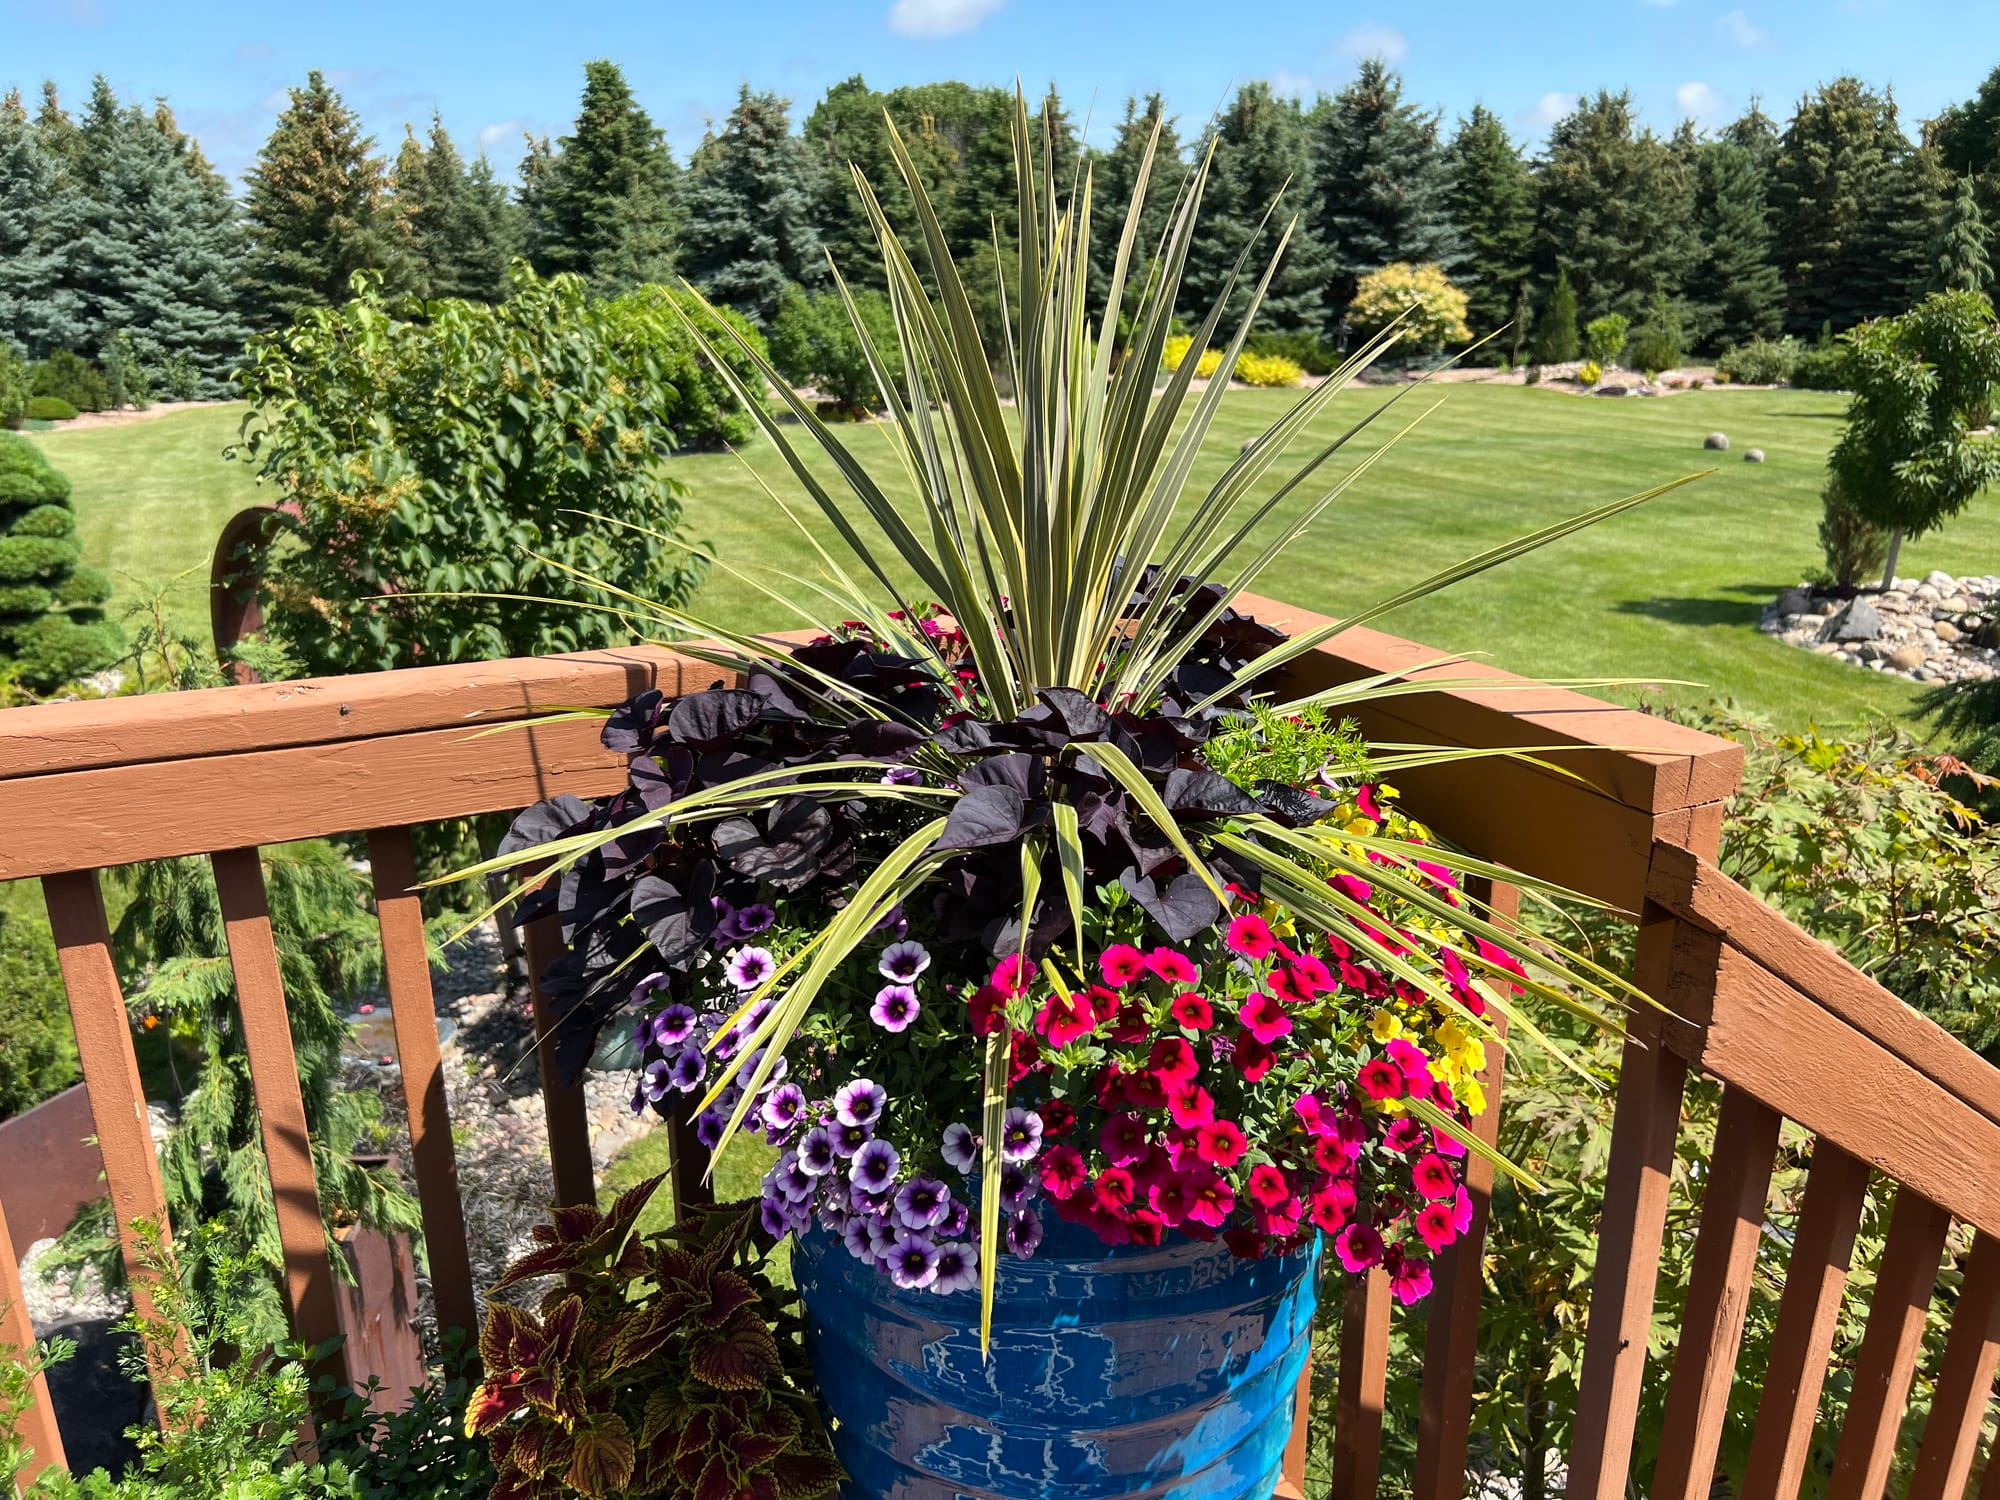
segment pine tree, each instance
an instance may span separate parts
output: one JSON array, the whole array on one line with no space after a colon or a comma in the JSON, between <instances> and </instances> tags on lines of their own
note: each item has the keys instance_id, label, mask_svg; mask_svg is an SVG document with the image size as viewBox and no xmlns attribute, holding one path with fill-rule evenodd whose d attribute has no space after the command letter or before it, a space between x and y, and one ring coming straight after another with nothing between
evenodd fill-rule
<instances>
[{"instance_id":1,"label":"pine tree","mask_svg":"<svg viewBox=\"0 0 2000 1500\"><path fill-rule=\"evenodd\" d=\"M1843 77L1802 99L1784 133L1772 168L1770 193L1777 224L1775 252L1787 289L1786 328L1810 336L1829 322L1838 330L1869 314L1854 293L1869 248L1864 241L1870 218L1887 195L1893 164L1910 149L1897 123L1895 104L1852 77Z\"/></svg>"},{"instance_id":2,"label":"pine tree","mask_svg":"<svg viewBox=\"0 0 2000 1500\"><path fill-rule=\"evenodd\" d=\"M1338 328L1359 279L1392 263L1444 263L1456 259L1461 245L1448 208L1452 185L1447 156L1440 139L1438 115L1404 101L1401 77L1378 58L1363 61L1357 77L1312 112L1310 181L1306 209L1334 273L1326 284L1324 315L1328 335Z\"/></svg>"},{"instance_id":3,"label":"pine tree","mask_svg":"<svg viewBox=\"0 0 2000 1500\"><path fill-rule=\"evenodd\" d=\"M814 153L803 139L790 134L787 101L772 93L753 93L746 84L722 132L705 140L694 156L682 188L687 220L681 252L683 273L713 301L734 308L768 331L785 285L815 286L826 278L826 259L811 217L816 194Z\"/></svg>"},{"instance_id":4,"label":"pine tree","mask_svg":"<svg viewBox=\"0 0 2000 1500\"><path fill-rule=\"evenodd\" d=\"M74 171L81 170L84 152L82 133L62 104L57 86L51 81L45 80L42 86L41 103L35 119L35 125L41 141L52 157L62 167Z\"/></svg>"},{"instance_id":5,"label":"pine tree","mask_svg":"<svg viewBox=\"0 0 2000 1500\"><path fill-rule=\"evenodd\" d=\"M544 276L567 271L582 275L598 295L611 295L638 285L665 281L672 275L678 226L678 168L650 116L634 98L618 65L602 59L585 63L585 85L575 126L551 148L532 146L522 172L529 256Z\"/></svg>"},{"instance_id":6,"label":"pine tree","mask_svg":"<svg viewBox=\"0 0 2000 1500\"><path fill-rule=\"evenodd\" d=\"M1542 309L1534 320L1532 359L1536 364L1559 364L1574 360L1579 353L1578 308L1577 299L1565 268L1558 271L1553 287Z\"/></svg>"},{"instance_id":7,"label":"pine tree","mask_svg":"<svg viewBox=\"0 0 2000 1500\"><path fill-rule=\"evenodd\" d=\"M1586 321L1615 312L1637 320L1655 288L1678 295L1694 257L1692 173L1685 159L1685 150L1645 129L1635 129L1630 94L1602 92L1553 126L1538 181L1537 264L1545 279L1560 267L1568 272Z\"/></svg>"},{"instance_id":8,"label":"pine tree","mask_svg":"<svg viewBox=\"0 0 2000 1500\"><path fill-rule=\"evenodd\" d=\"M1930 292L1963 291L1985 293L1993 281L1992 268L1987 249L1987 231L1970 176L1962 176L1930 249Z\"/></svg>"},{"instance_id":9,"label":"pine tree","mask_svg":"<svg viewBox=\"0 0 2000 1500\"><path fill-rule=\"evenodd\" d=\"M1454 281L1468 293L1468 320L1477 335L1488 335L1515 317L1527 282L1534 227L1533 189L1526 162L1497 114L1477 103L1469 116L1462 118L1450 148L1449 214L1463 248L1450 267Z\"/></svg>"},{"instance_id":10,"label":"pine tree","mask_svg":"<svg viewBox=\"0 0 2000 1500\"><path fill-rule=\"evenodd\" d=\"M1116 141L1109 151L1094 154L1092 199L1093 229L1091 283L1093 311L1100 310L1109 286L1127 213L1137 189L1139 171L1151 143L1153 155L1137 232L1127 269L1127 303L1135 301L1143 284L1146 264L1158 253L1169 227L1171 216L1187 171L1173 117L1167 114L1163 95L1152 93L1142 103L1128 96Z\"/></svg>"},{"instance_id":11,"label":"pine tree","mask_svg":"<svg viewBox=\"0 0 2000 1500\"><path fill-rule=\"evenodd\" d=\"M506 296L506 269L516 247L512 208L484 156L468 167L434 111L427 147L408 129L391 176L395 207L410 245L410 288L424 298L450 297L497 303Z\"/></svg>"},{"instance_id":12,"label":"pine tree","mask_svg":"<svg viewBox=\"0 0 2000 1500\"><path fill-rule=\"evenodd\" d=\"M13 345L24 358L39 358L58 349L78 349L87 343L82 300L67 280L71 243L80 226L85 202L56 155L46 145L42 127L30 124L18 91L0 98L0 341Z\"/></svg>"},{"instance_id":13,"label":"pine tree","mask_svg":"<svg viewBox=\"0 0 2000 1500\"><path fill-rule=\"evenodd\" d=\"M357 269L396 273L401 248L388 204L386 167L373 153L374 139L363 135L358 119L316 69L303 87L290 90L290 101L245 179L248 187L245 216L251 248L246 283L252 306L266 324L283 324L307 308L343 305L350 295L350 279Z\"/></svg>"},{"instance_id":14,"label":"pine tree","mask_svg":"<svg viewBox=\"0 0 2000 1500\"><path fill-rule=\"evenodd\" d=\"M1781 135L1776 122L1762 111L1760 99L1753 97L1749 110L1722 131L1721 140L1748 152L1757 171L1768 176L1775 162L1781 143Z\"/></svg>"},{"instance_id":15,"label":"pine tree","mask_svg":"<svg viewBox=\"0 0 2000 1500\"><path fill-rule=\"evenodd\" d=\"M1726 138L1703 143L1696 154L1695 229L1700 252L1684 288L1691 310L1689 331L1698 347L1718 347L1753 338L1776 336L1783 322L1784 288L1772 250L1766 183L1753 148Z\"/></svg>"},{"instance_id":16,"label":"pine tree","mask_svg":"<svg viewBox=\"0 0 2000 1500\"><path fill-rule=\"evenodd\" d=\"M1899 151L1890 158L1879 193L1856 234L1854 263L1833 304L1835 327L1907 312L1931 290L1930 250L1939 235L1954 186L1934 147L1921 147Z\"/></svg>"},{"instance_id":17,"label":"pine tree","mask_svg":"<svg viewBox=\"0 0 2000 1500\"><path fill-rule=\"evenodd\" d=\"M1334 268L1308 214L1312 204L1301 202L1300 187L1309 180L1310 147L1303 113L1295 101L1279 97L1265 81L1244 83L1196 153L1213 148L1210 176L1203 204L1203 229L1192 248L1184 281L1183 315L1198 323L1222 294L1239 254L1249 247L1244 274L1236 279L1221 326L1229 330L1239 322L1257 280L1276 247L1278 231L1296 214L1299 219L1259 314L1258 327L1279 332L1321 333L1325 325L1325 288ZM1276 207L1260 238L1258 230L1275 203Z\"/></svg>"}]
</instances>

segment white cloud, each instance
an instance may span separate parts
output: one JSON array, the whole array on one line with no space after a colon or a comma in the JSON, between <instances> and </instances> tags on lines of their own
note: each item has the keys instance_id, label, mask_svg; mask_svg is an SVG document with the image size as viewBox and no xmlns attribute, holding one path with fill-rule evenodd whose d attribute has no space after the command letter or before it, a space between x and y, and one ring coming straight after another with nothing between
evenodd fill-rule
<instances>
[{"instance_id":1,"label":"white cloud","mask_svg":"<svg viewBox=\"0 0 2000 1500\"><path fill-rule=\"evenodd\" d=\"M1676 103L1682 115L1704 123L1721 114L1725 103L1718 92L1704 81L1691 81L1680 84L1675 91Z\"/></svg>"},{"instance_id":2,"label":"white cloud","mask_svg":"<svg viewBox=\"0 0 2000 1500\"><path fill-rule=\"evenodd\" d=\"M1750 49L1761 47L1769 41L1769 35L1750 21L1743 9L1739 8L1726 13L1717 23L1717 28L1739 47Z\"/></svg>"},{"instance_id":3,"label":"white cloud","mask_svg":"<svg viewBox=\"0 0 2000 1500\"><path fill-rule=\"evenodd\" d=\"M502 141L510 140L524 133L526 129L526 122L517 118L484 125L477 134L477 141L481 150L486 151Z\"/></svg>"},{"instance_id":4,"label":"white cloud","mask_svg":"<svg viewBox=\"0 0 2000 1500\"><path fill-rule=\"evenodd\" d=\"M1578 95L1570 93L1552 91L1542 95L1533 107L1520 113L1517 118L1522 124L1539 129L1547 129L1575 109L1579 101Z\"/></svg>"},{"instance_id":5,"label":"white cloud","mask_svg":"<svg viewBox=\"0 0 2000 1500\"><path fill-rule=\"evenodd\" d=\"M1319 91L1324 85L1312 74L1281 68L1270 73L1269 81L1274 92L1282 96L1302 97Z\"/></svg>"},{"instance_id":6,"label":"white cloud","mask_svg":"<svg viewBox=\"0 0 2000 1500\"><path fill-rule=\"evenodd\" d=\"M1400 62L1408 52L1408 40L1404 33L1397 28L1377 23L1366 23L1353 29L1336 44L1335 51L1340 55L1359 60L1379 58L1388 63Z\"/></svg>"},{"instance_id":7,"label":"white cloud","mask_svg":"<svg viewBox=\"0 0 2000 1500\"><path fill-rule=\"evenodd\" d=\"M972 30L1000 7L1005 0L894 0L889 13L889 28L899 34L921 37L943 37Z\"/></svg>"}]
</instances>

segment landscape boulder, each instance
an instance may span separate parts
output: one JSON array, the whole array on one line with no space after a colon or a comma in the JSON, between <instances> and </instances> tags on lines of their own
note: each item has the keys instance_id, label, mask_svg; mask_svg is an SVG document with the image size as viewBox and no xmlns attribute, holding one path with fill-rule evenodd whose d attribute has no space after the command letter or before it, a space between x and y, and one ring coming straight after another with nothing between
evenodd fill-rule
<instances>
[{"instance_id":1,"label":"landscape boulder","mask_svg":"<svg viewBox=\"0 0 2000 1500\"><path fill-rule=\"evenodd\" d=\"M1759 464L1765 462L1766 456L1763 449L1754 447L1747 450L1743 456L1743 462Z\"/></svg>"},{"instance_id":2,"label":"landscape boulder","mask_svg":"<svg viewBox=\"0 0 2000 1500\"><path fill-rule=\"evenodd\" d=\"M1720 451L1728 451L1730 444L1730 440L1725 432L1709 432L1703 443L1704 449Z\"/></svg>"},{"instance_id":3,"label":"landscape boulder","mask_svg":"<svg viewBox=\"0 0 2000 1500\"><path fill-rule=\"evenodd\" d=\"M1803 584L1785 589L1779 595L1776 602L1776 613L1781 616L1789 616L1803 613L1811 609L1813 604L1812 589L1808 586Z\"/></svg>"},{"instance_id":4,"label":"landscape boulder","mask_svg":"<svg viewBox=\"0 0 2000 1500\"><path fill-rule=\"evenodd\" d=\"M1819 641L1845 644L1879 640L1883 631L1883 620L1878 611L1865 599L1857 597L1826 621L1818 636Z\"/></svg>"}]
</instances>

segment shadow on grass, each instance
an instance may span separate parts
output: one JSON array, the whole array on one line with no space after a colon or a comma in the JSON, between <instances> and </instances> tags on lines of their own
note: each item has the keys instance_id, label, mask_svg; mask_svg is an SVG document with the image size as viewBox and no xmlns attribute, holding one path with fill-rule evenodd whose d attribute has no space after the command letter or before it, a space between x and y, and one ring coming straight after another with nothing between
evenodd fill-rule
<instances>
[{"instance_id":1,"label":"shadow on grass","mask_svg":"<svg viewBox=\"0 0 2000 1500\"><path fill-rule=\"evenodd\" d=\"M1707 626L1756 625L1765 605L1786 585L1767 583L1737 583L1722 586L1724 594L1737 597L1707 597L1663 596L1648 599L1622 600L1614 606L1618 612L1645 616L1680 625Z\"/></svg>"}]
</instances>

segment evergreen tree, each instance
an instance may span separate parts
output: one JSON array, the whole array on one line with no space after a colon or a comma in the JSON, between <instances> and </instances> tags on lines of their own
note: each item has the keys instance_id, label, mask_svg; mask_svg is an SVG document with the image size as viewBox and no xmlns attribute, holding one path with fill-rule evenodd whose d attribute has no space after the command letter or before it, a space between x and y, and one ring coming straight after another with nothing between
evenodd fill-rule
<instances>
[{"instance_id":1,"label":"evergreen tree","mask_svg":"<svg viewBox=\"0 0 2000 1500\"><path fill-rule=\"evenodd\" d=\"M1109 151L1095 154L1092 166L1093 226L1091 289L1094 312L1106 297L1128 210L1137 191L1139 171L1151 143L1153 155L1136 236L1127 269L1127 303L1135 302L1143 285L1146 265L1158 252L1169 230L1175 205L1188 173L1173 117L1167 114L1163 96L1153 92L1143 101L1127 98L1116 141Z\"/></svg>"},{"instance_id":2,"label":"evergreen tree","mask_svg":"<svg viewBox=\"0 0 2000 1500\"><path fill-rule=\"evenodd\" d=\"M1527 281L1534 228L1533 188L1525 160L1496 113L1477 103L1469 116L1462 118L1450 148L1449 214L1463 247L1457 260L1451 263L1452 279L1468 293L1468 319L1476 335L1488 335L1516 316Z\"/></svg>"},{"instance_id":3,"label":"evergreen tree","mask_svg":"<svg viewBox=\"0 0 2000 1500\"><path fill-rule=\"evenodd\" d=\"M961 84L923 86L883 95L856 75L831 87L807 117L802 134L816 156L814 220L827 255L851 285L885 286L876 236L853 182L856 171L868 182L892 224L912 223L913 207L894 162L885 116L891 116L950 237L955 224L953 210L967 126L963 103L984 94ZM989 109L981 128L998 116Z\"/></svg>"},{"instance_id":4,"label":"evergreen tree","mask_svg":"<svg viewBox=\"0 0 2000 1500\"><path fill-rule=\"evenodd\" d=\"M1787 288L1786 327L1809 337L1827 323L1841 329L1870 314L1854 291L1862 282L1870 217L1887 196L1892 166L1910 148L1897 123L1895 103L1851 77L1843 77L1802 99L1784 133L1772 168L1770 192L1777 225L1775 253Z\"/></svg>"},{"instance_id":5,"label":"evergreen tree","mask_svg":"<svg viewBox=\"0 0 2000 1500\"><path fill-rule=\"evenodd\" d=\"M714 302L732 307L766 330L770 327L787 284L814 286L826 278L826 259L811 217L815 193L813 152L804 140L790 133L787 101L772 93L753 93L746 84L722 132L705 140L694 155L683 187L687 221L681 252L683 273Z\"/></svg>"},{"instance_id":6,"label":"evergreen tree","mask_svg":"<svg viewBox=\"0 0 2000 1500\"><path fill-rule=\"evenodd\" d=\"M1221 295L1239 256L1248 248L1242 275L1237 276L1220 328L1237 326L1285 223L1298 216L1283 260L1260 309L1258 326L1272 331L1318 333L1324 329L1325 287L1334 268L1308 213L1312 205L1300 201L1300 185L1309 181L1310 147L1303 113L1295 101L1279 97L1265 81L1244 84L1197 150L1214 152L1203 207L1204 227L1192 248L1184 280L1183 315L1198 324Z\"/></svg>"},{"instance_id":7,"label":"evergreen tree","mask_svg":"<svg viewBox=\"0 0 2000 1500\"><path fill-rule=\"evenodd\" d=\"M1339 326L1360 278L1393 263L1445 263L1457 259L1461 245L1448 208L1452 187L1450 167L1439 134L1439 116L1405 101L1401 77L1378 58L1362 62L1357 77L1312 112L1310 181L1305 209L1328 256L1332 276L1326 283L1324 317L1329 335Z\"/></svg>"},{"instance_id":8,"label":"evergreen tree","mask_svg":"<svg viewBox=\"0 0 2000 1500\"><path fill-rule=\"evenodd\" d=\"M1972 100L1948 107L1932 125L1930 140L1938 147L1944 167L1954 175L1978 178L2000 172L2000 66L1989 73Z\"/></svg>"},{"instance_id":9,"label":"evergreen tree","mask_svg":"<svg viewBox=\"0 0 2000 1500\"><path fill-rule=\"evenodd\" d=\"M80 171L83 163L84 149L81 130L62 105L57 87L52 81L45 80L42 86L41 103L35 119L35 126L43 145L59 166L73 172Z\"/></svg>"},{"instance_id":10,"label":"evergreen tree","mask_svg":"<svg viewBox=\"0 0 2000 1500\"><path fill-rule=\"evenodd\" d=\"M1988 255L1986 227L1970 176L1963 176L1944 216L1940 231L1930 247L1930 292L1957 291L1985 293L1993 280L1991 262Z\"/></svg>"},{"instance_id":11,"label":"evergreen tree","mask_svg":"<svg viewBox=\"0 0 2000 1500\"><path fill-rule=\"evenodd\" d=\"M469 168L434 111L427 147L408 129L391 177L395 203L410 249L411 290L426 298L450 297L496 303L507 295L506 268L517 247L512 207L483 155Z\"/></svg>"},{"instance_id":12,"label":"evergreen tree","mask_svg":"<svg viewBox=\"0 0 2000 1500\"><path fill-rule=\"evenodd\" d=\"M1907 312L1931 290L1932 271L1930 251L1941 230L1954 187L1934 147L1901 150L1889 159L1879 196L1871 206L1856 237L1855 262L1834 303L1835 327Z\"/></svg>"},{"instance_id":13,"label":"evergreen tree","mask_svg":"<svg viewBox=\"0 0 2000 1500\"><path fill-rule=\"evenodd\" d=\"M1558 271L1553 287L1541 311L1534 320L1532 359L1536 364L1561 364L1577 359L1580 345L1577 299L1565 268Z\"/></svg>"},{"instance_id":14,"label":"evergreen tree","mask_svg":"<svg viewBox=\"0 0 2000 1500\"><path fill-rule=\"evenodd\" d=\"M1683 148L1662 140L1649 129L1636 129L1630 94L1601 91L1552 128L1538 180L1537 260L1545 280L1560 267L1568 272L1586 321L1614 312L1636 319L1655 289L1678 295L1694 258L1692 174Z\"/></svg>"},{"instance_id":15,"label":"evergreen tree","mask_svg":"<svg viewBox=\"0 0 2000 1500\"><path fill-rule=\"evenodd\" d=\"M529 255L544 276L567 271L582 275L598 295L611 295L638 285L666 281L674 270L679 170L649 114L636 102L617 64L601 59L585 63L585 87L572 133L561 138L554 149L532 143L522 173Z\"/></svg>"},{"instance_id":16,"label":"evergreen tree","mask_svg":"<svg viewBox=\"0 0 2000 1500\"><path fill-rule=\"evenodd\" d=\"M69 479L48 465L39 448L26 438L0 431L0 660L32 690L46 693L115 661L123 645L121 631L103 618L102 607L110 593L109 580L97 569L79 566L83 547L76 535Z\"/></svg>"},{"instance_id":17,"label":"evergreen tree","mask_svg":"<svg viewBox=\"0 0 2000 1500\"><path fill-rule=\"evenodd\" d=\"M1689 331L1698 347L1718 347L1754 338L1776 336L1783 322L1784 290L1772 249L1765 179L1754 148L1726 136L1699 146L1695 164L1695 234L1699 250L1684 289L1691 311Z\"/></svg>"},{"instance_id":18,"label":"evergreen tree","mask_svg":"<svg viewBox=\"0 0 2000 1500\"><path fill-rule=\"evenodd\" d=\"M316 69L302 88L290 89L290 101L247 175L246 219L250 251L246 284L252 306L265 324L283 324L305 309L342 305L350 296L350 279L356 270L396 271L401 249L388 201L386 167L373 153L374 138L363 135L358 119Z\"/></svg>"},{"instance_id":19,"label":"evergreen tree","mask_svg":"<svg viewBox=\"0 0 2000 1500\"><path fill-rule=\"evenodd\" d=\"M1762 111L1760 99L1753 98L1749 110L1723 130L1720 138L1728 144L1746 150L1759 174L1769 175L1780 149L1781 137L1777 123Z\"/></svg>"},{"instance_id":20,"label":"evergreen tree","mask_svg":"<svg viewBox=\"0 0 2000 1500\"><path fill-rule=\"evenodd\" d=\"M88 343L81 298L67 281L71 244L81 224L84 206L80 189L45 142L43 128L30 124L18 90L0 99L0 342L11 344L26 358L39 358L58 349L76 349Z\"/></svg>"}]
</instances>

